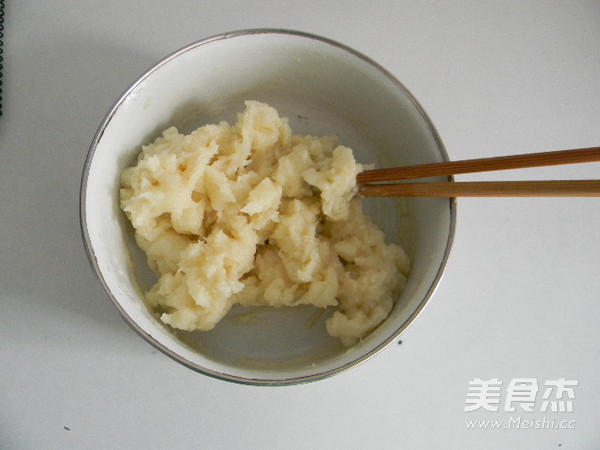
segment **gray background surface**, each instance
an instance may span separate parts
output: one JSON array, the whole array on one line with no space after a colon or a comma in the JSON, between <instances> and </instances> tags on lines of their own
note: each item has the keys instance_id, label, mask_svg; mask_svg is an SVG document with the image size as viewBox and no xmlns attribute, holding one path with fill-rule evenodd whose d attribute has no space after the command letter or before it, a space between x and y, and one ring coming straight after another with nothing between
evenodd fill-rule
<instances>
[{"instance_id":1,"label":"gray background surface","mask_svg":"<svg viewBox=\"0 0 600 450\"><path fill-rule=\"evenodd\" d=\"M600 3L596 1L445 1L351 2L271 1L43 1L6 2L3 113L0 130L0 449L61 448L264 448L591 449L600 447L598 374L600 370L600 199L459 199L457 233L446 274L428 307L396 344L362 366L328 380L296 387L264 388L235 385L196 374L159 353L129 329L101 289L87 261L81 241L78 212L79 181L86 153L99 123L120 94L151 65L178 48L214 34L243 28L266 27L290 28L319 34L352 46L386 67L412 91L434 121L452 159L459 159L600 145ZM523 377L540 382L562 378L578 380L572 413L514 412L464 411L468 383L475 378L510 380ZM600 164L459 176L457 180L599 178ZM516 419L574 420L575 429L467 429L466 420Z\"/></svg>"}]
</instances>

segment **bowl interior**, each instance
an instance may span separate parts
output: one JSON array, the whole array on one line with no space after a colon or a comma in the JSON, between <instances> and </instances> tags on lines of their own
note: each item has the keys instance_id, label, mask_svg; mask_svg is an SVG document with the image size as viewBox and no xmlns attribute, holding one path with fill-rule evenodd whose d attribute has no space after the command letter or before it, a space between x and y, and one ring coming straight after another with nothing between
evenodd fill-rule
<instances>
[{"instance_id":1,"label":"bowl interior","mask_svg":"<svg viewBox=\"0 0 600 450\"><path fill-rule=\"evenodd\" d=\"M320 312L308 307L277 309L236 307L212 332L175 332L162 324L145 307L141 293L156 280L132 238L133 231L118 206L119 173L134 161L142 143L149 143L170 125L188 133L202 124L224 121L235 122L237 113L244 109L244 100L257 100L268 103L289 119L294 134L337 135L341 144L351 147L358 161L381 167L442 161L447 156L431 124L409 93L387 73L365 58L342 46L317 37L299 33L270 30L227 34L191 45L159 63L124 94L104 121L90 150L82 184L82 224L89 255L105 289L128 322L144 337L171 357L197 370L230 380L254 383L288 383L328 376L364 360L395 339L417 314L432 293L443 269L452 238L454 223L454 202L447 199L366 199L365 206L386 234L388 241L400 242L410 255L412 267L407 286L388 319L367 338L353 347L345 348L325 333L324 324L329 312Z\"/></svg>"}]
</instances>

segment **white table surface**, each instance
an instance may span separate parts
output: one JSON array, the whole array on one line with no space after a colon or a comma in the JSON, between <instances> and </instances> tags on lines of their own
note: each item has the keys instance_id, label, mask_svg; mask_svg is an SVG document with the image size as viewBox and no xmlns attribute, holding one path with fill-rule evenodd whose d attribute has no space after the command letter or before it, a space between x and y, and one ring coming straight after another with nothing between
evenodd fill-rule
<instances>
[{"instance_id":1,"label":"white table surface","mask_svg":"<svg viewBox=\"0 0 600 450\"><path fill-rule=\"evenodd\" d=\"M488 449L600 449L600 326L600 198L459 199L457 234L444 278L428 307L396 344L361 366L333 378L306 385L279 388L249 387L216 380L186 369L155 350L128 327L103 292L86 258L80 236L78 205L80 176L86 153L98 125L117 97L147 68L176 49L211 35L243 28L268 27L299 29L338 40L372 57L399 78L420 101L438 129L452 159L459 159L600 145L600 3L596 1L340 1L123 0L119 1L21 0L6 4L2 117L0 121L0 449L165 448L190 449ZM456 177L460 180L599 178L600 164L594 164ZM465 411L469 380L499 378L504 384L498 411ZM544 383L561 378L578 381L571 412L540 411ZM535 379L540 387L533 412L505 410L506 387L517 378ZM467 429L467 420L504 420L505 429ZM542 423L537 429L516 428L517 419ZM567 429L549 429L543 421L561 424Z\"/></svg>"}]
</instances>

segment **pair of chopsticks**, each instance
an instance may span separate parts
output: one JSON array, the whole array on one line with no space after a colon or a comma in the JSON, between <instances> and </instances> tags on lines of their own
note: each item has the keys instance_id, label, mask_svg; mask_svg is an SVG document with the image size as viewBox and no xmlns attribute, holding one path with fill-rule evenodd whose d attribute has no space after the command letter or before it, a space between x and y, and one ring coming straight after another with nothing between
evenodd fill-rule
<instances>
[{"instance_id":1,"label":"pair of chopsticks","mask_svg":"<svg viewBox=\"0 0 600 450\"><path fill-rule=\"evenodd\" d=\"M565 180L531 181L438 182L432 182L380 184L380 182L490 171L525 168L600 161L600 147L578 149L486 158L371 170L359 173L357 177L359 195L366 197L457 197L461 196L478 197L539 196L600 196L600 180Z\"/></svg>"}]
</instances>

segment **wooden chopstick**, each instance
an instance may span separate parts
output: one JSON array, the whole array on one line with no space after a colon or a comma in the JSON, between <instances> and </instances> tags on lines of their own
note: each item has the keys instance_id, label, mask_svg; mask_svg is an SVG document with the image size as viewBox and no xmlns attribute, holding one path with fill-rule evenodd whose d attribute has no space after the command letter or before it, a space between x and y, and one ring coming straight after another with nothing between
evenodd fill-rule
<instances>
[{"instance_id":1,"label":"wooden chopstick","mask_svg":"<svg viewBox=\"0 0 600 450\"><path fill-rule=\"evenodd\" d=\"M423 183L370 184L359 185L358 194L365 197L508 197L522 196L533 197L600 197L600 180L553 180L551 181L504 181L482 182L457 182Z\"/></svg>"},{"instance_id":2,"label":"wooden chopstick","mask_svg":"<svg viewBox=\"0 0 600 450\"><path fill-rule=\"evenodd\" d=\"M409 183L383 184L368 184L377 182L469 173L545 166L600 161L600 147L592 147L579 149L465 160L365 171L357 175L358 194L367 197L451 197L468 196L473 197L546 196L600 196L600 180L509 181L475 182Z\"/></svg>"},{"instance_id":3,"label":"wooden chopstick","mask_svg":"<svg viewBox=\"0 0 600 450\"><path fill-rule=\"evenodd\" d=\"M416 178L469 173L500 170L526 168L553 165L600 161L600 147L586 148L517 155L476 159L456 161L392 168L369 170L358 174L357 179L358 184L365 183L389 181Z\"/></svg>"}]
</instances>

